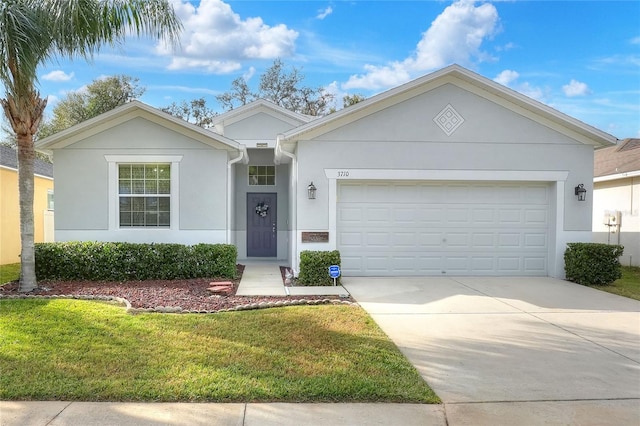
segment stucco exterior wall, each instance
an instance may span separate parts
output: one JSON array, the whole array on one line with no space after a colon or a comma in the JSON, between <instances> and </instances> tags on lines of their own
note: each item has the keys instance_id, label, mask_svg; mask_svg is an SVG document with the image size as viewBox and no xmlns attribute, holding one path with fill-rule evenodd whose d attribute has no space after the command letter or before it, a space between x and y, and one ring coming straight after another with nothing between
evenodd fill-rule
<instances>
[{"instance_id":1,"label":"stucco exterior wall","mask_svg":"<svg viewBox=\"0 0 640 426\"><path fill-rule=\"evenodd\" d=\"M592 182L593 147L578 142L565 135L531 119L454 85L446 84L427 93L394 105L309 141L299 141L298 150L301 182L314 181L321 194L323 184L324 168L362 168L448 170L484 170L521 171L552 170L569 172L564 197L566 207L564 229L568 231L583 231L591 229L591 210L575 199L573 188L580 183L592 194ZM432 120L446 105L451 105L464 119L463 124L448 137ZM323 227L318 214L325 209L319 208L309 213L302 211L300 227Z\"/></svg>"},{"instance_id":2,"label":"stucco exterior wall","mask_svg":"<svg viewBox=\"0 0 640 426\"><path fill-rule=\"evenodd\" d=\"M429 92L388 107L311 139L298 141L296 153L298 161L297 218L297 230L324 231L329 229L334 200L331 195L332 187L327 174L360 170L378 170L386 172L408 170L433 171L429 180L447 180L448 172L469 172L469 180L482 179L482 172L487 176L516 173L520 181L539 180L540 172L554 177L548 180L553 186L555 194L551 224L550 269L553 276L562 275L562 255L567 241L589 241L592 221L591 202L578 202L574 194L574 186L583 183L589 194L593 194L592 183L593 147L582 143L554 129L552 124L541 122L453 85L446 84ZM450 104L464 119L462 125L449 136L434 123L433 117ZM317 188L317 199L308 201L305 188L312 180ZM318 247L305 246L304 249L322 249ZM442 171L442 178L438 179L438 171Z\"/></svg>"},{"instance_id":3,"label":"stucco exterior wall","mask_svg":"<svg viewBox=\"0 0 640 426\"><path fill-rule=\"evenodd\" d=\"M595 242L614 244L620 244L624 246L624 252L620 260L623 265L640 266L640 176L594 183L593 202L593 237ZM620 212L620 226L606 226L605 222L612 223L605 218L609 216L615 216L616 211Z\"/></svg>"},{"instance_id":4,"label":"stucco exterior wall","mask_svg":"<svg viewBox=\"0 0 640 426\"><path fill-rule=\"evenodd\" d=\"M259 113L234 123L224 125L224 135L229 138L236 140L253 140L270 139L274 140L277 134L285 132L296 126L265 113Z\"/></svg>"},{"instance_id":5,"label":"stucco exterior wall","mask_svg":"<svg viewBox=\"0 0 640 426\"><path fill-rule=\"evenodd\" d=\"M0 167L0 221L0 265L20 262L20 253L21 249L20 234L18 179L18 174L16 170ZM48 208L48 191L54 188L53 179L39 176L34 177L34 242L45 242L45 213Z\"/></svg>"},{"instance_id":6,"label":"stucco exterior wall","mask_svg":"<svg viewBox=\"0 0 640 426\"><path fill-rule=\"evenodd\" d=\"M227 238L227 171L228 151L214 148L141 118L137 118L73 144L65 148L54 150L55 177L60 183L56 199L56 241L79 240L128 241L139 242L176 242L190 244L201 242L225 242ZM118 194L110 194L109 156L127 156L127 162L148 162L150 158L178 157L178 186L171 188L172 198L178 197L178 211L171 211L180 220L170 229L117 229L109 219L117 212L110 212L109 203Z\"/></svg>"}]
</instances>

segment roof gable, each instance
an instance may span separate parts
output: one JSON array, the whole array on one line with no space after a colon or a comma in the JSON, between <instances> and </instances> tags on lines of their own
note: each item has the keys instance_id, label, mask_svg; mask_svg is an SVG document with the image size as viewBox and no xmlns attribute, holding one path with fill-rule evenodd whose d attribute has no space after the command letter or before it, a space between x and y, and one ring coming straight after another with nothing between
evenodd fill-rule
<instances>
[{"instance_id":1,"label":"roof gable","mask_svg":"<svg viewBox=\"0 0 640 426\"><path fill-rule=\"evenodd\" d=\"M224 134L224 127L244 120L258 114L265 114L290 124L292 128L307 123L316 118L291 111L265 99L260 99L219 115L213 121L214 128Z\"/></svg>"},{"instance_id":2,"label":"roof gable","mask_svg":"<svg viewBox=\"0 0 640 426\"><path fill-rule=\"evenodd\" d=\"M47 152L56 149L60 149L85 139L89 137L137 118L143 118L171 130L175 131L200 142L218 149L233 151L244 150L243 146L232 140L216 133L178 118L138 101L133 101L98 116L36 142L36 149Z\"/></svg>"},{"instance_id":3,"label":"roof gable","mask_svg":"<svg viewBox=\"0 0 640 426\"><path fill-rule=\"evenodd\" d=\"M281 143L296 143L301 140L310 140L350 124L365 117L372 115L448 84L451 84L505 108L581 143L596 146L608 146L616 142L616 138L552 108L457 65L452 65L392 89L361 102L285 133L281 139Z\"/></svg>"}]
</instances>

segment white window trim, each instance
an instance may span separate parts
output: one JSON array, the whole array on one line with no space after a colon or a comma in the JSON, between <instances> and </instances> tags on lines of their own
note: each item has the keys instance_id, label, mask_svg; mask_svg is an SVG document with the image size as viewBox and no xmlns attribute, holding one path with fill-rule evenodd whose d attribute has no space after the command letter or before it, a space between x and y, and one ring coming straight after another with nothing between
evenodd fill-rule
<instances>
[{"instance_id":1,"label":"white window trim","mask_svg":"<svg viewBox=\"0 0 640 426\"><path fill-rule=\"evenodd\" d=\"M170 230L177 230L179 226L179 164L183 157L182 155L104 155L105 159L108 163L109 223L109 231L123 231L127 232L146 231L152 230L158 232ZM170 223L170 227L133 227L119 228L119 220L118 163L132 163L136 164L155 163L171 163Z\"/></svg>"}]
</instances>

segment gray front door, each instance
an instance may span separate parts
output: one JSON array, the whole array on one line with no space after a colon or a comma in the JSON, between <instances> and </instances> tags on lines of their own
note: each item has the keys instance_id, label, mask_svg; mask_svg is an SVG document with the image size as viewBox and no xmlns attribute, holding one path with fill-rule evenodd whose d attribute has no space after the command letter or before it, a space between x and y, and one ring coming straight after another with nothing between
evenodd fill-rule
<instances>
[{"instance_id":1,"label":"gray front door","mask_svg":"<svg viewBox=\"0 0 640 426\"><path fill-rule=\"evenodd\" d=\"M247 193L247 257L277 257L277 193Z\"/></svg>"}]
</instances>

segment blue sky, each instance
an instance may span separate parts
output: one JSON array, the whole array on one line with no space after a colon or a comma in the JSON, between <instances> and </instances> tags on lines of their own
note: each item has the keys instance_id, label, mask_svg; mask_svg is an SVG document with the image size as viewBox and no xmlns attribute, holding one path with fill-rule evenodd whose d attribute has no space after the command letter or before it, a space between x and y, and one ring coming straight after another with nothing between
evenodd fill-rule
<instances>
[{"instance_id":1,"label":"blue sky","mask_svg":"<svg viewBox=\"0 0 640 426\"><path fill-rule=\"evenodd\" d=\"M640 1L501 1L495 2L453 1L266 1L172 0L185 27L179 50L173 50L152 41L132 39L118 49L104 49L89 65L81 60L50 63L39 72L41 94L49 97L48 115L58 99L102 76L124 74L139 78L146 91L141 100L155 107L167 106L172 102L204 97L212 108L219 109L214 95L229 90L234 79L244 75L251 87L256 87L259 75L279 57L286 65L298 67L305 76L305 85L324 88L335 94L340 104L343 95L357 93L368 97L451 64L457 63L613 135L620 139L640 136Z\"/></svg>"}]
</instances>

